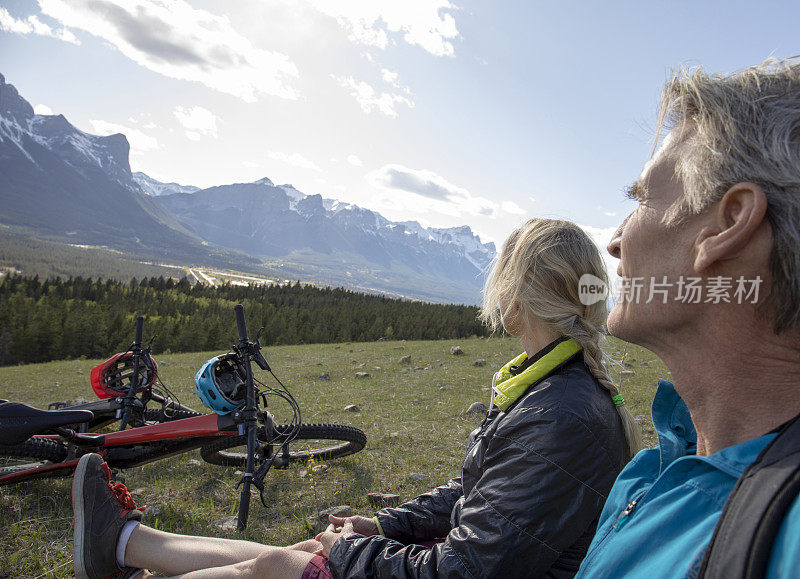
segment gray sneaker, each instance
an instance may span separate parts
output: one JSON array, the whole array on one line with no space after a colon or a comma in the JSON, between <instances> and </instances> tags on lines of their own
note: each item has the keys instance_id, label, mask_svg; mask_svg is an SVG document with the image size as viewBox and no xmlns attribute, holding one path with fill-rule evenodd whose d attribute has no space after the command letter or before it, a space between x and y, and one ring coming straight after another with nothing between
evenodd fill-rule
<instances>
[{"instance_id":1,"label":"gray sneaker","mask_svg":"<svg viewBox=\"0 0 800 579\"><path fill-rule=\"evenodd\" d=\"M98 579L110 577L130 577L135 570L130 568L120 568L116 561L116 547L119 535L126 522L132 520L141 520L142 512L137 507L123 483L114 483L111 479L111 471L108 466L98 454L87 454L82 457L77 466L72 485L72 497L74 520L73 564L77 579Z\"/></svg>"}]
</instances>

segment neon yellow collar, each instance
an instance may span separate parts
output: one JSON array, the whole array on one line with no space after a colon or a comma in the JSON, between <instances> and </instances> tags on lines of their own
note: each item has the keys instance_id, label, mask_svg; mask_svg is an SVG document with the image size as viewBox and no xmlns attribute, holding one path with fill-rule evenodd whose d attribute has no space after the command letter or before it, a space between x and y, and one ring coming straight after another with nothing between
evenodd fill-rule
<instances>
[{"instance_id":1,"label":"neon yellow collar","mask_svg":"<svg viewBox=\"0 0 800 579\"><path fill-rule=\"evenodd\" d=\"M582 349L573 339L567 339L559 344L521 373L515 376L511 376L510 367L522 364L527 358L528 353L524 352L509 362L496 373L493 388L495 396L493 402L500 410L504 411L527 390L529 386L545 376Z\"/></svg>"}]
</instances>

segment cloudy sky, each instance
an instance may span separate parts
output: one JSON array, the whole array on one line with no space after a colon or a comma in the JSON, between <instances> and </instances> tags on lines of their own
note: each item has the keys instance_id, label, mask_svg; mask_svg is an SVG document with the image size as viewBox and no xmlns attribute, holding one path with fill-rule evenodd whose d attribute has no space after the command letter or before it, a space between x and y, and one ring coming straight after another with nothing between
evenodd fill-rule
<instances>
[{"instance_id":1,"label":"cloudy sky","mask_svg":"<svg viewBox=\"0 0 800 579\"><path fill-rule=\"evenodd\" d=\"M373 209L394 220L416 220L439 228L467 224L485 240L502 241L514 227L530 216L567 217L585 226L599 239L605 238L632 207L622 194L650 153L659 88L673 65L702 65L716 73L735 70L768 57L800 54L796 28L800 11L796 2L673 1L323 0L173 0L3 0L0 10L0 71L41 114L61 113L82 130L97 134L124 133L131 144L131 168L161 180L204 187L267 178Z\"/></svg>"}]
</instances>

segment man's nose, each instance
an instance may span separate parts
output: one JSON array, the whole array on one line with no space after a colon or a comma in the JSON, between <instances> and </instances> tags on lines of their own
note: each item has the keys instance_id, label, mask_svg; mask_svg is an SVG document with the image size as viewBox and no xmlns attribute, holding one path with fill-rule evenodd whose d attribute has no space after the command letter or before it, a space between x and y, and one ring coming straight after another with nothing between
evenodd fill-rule
<instances>
[{"instance_id":1,"label":"man's nose","mask_svg":"<svg viewBox=\"0 0 800 579\"><path fill-rule=\"evenodd\" d=\"M620 241L626 224L630 218L630 214L622 223L617 229L613 235L612 238L607 247L607 250L611 256L620 259L621 255Z\"/></svg>"}]
</instances>

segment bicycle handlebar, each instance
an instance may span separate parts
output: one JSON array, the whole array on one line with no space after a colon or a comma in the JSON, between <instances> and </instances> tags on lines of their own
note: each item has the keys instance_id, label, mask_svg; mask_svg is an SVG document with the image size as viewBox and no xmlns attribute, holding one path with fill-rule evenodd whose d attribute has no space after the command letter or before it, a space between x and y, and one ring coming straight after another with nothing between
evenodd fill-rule
<instances>
[{"instance_id":1,"label":"bicycle handlebar","mask_svg":"<svg viewBox=\"0 0 800 579\"><path fill-rule=\"evenodd\" d=\"M143 316L137 316L135 322L136 324L135 329L135 333L134 346L140 346L142 342L143 336L143 324L144 320Z\"/></svg>"},{"instance_id":2,"label":"bicycle handlebar","mask_svg":"<svg viewBox=\"0 0 800 579\"><path fill-rule=\"evenodd\" d=\"M243 307L241 304L237 304L234 308L238 332L240 341L244 342L248 341L248 338L245 320L244 316Z\"/></svg>"}]
</instances>

